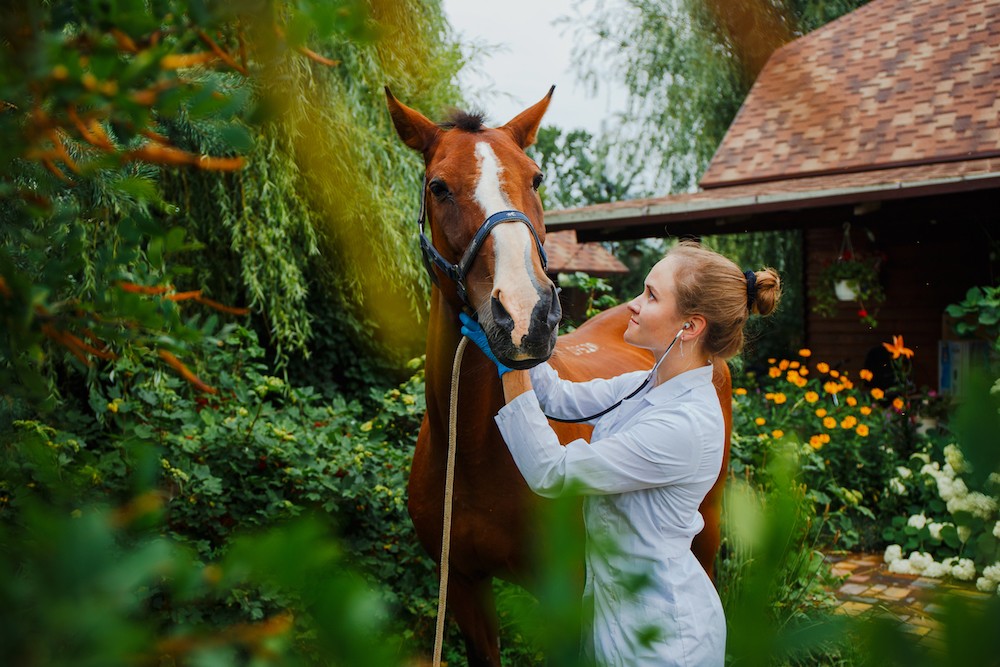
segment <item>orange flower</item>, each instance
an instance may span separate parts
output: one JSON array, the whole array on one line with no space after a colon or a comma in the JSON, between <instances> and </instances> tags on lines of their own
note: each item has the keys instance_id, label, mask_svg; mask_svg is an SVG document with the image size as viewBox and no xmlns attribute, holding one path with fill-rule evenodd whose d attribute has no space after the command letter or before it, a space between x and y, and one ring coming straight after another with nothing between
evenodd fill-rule
<instances>
[{"instance_id":1,"label":"orange flower","mask_svg":"<svg viewBox=\"0 0 1000 667\"><path fill-rule=\"evenodd\" d=\"M852 396L847 396L846 401L847 405L853 407L857 405L857 400L856 398Z\"/></svg>"},{"instance_id":2,"label":"orange flower","mask_svg":"<svg viewBox=\"0 0 1000 667\"><path fill-rule=\"evenodd\" d=\"M836 394L843 389L843 385L836 383L831 381L824 384L823 388L826 393L832 394Z\"/></svg>"},{"instance_id":3,"label":"orange flower","mask_svg":"<svg viewBox=\"0 0 1000 667\"><path fill-rule=\"evenodd\" d=\"M850 429L854 427L858 422L857 418L852 415L847 415L841 422L841 427L845 429Z\"/></svg>"},{"instance_id":4,"label":"orange flower","mask_svg":"<svg viewBox=\"0 0 1000 667\"><path fill-rule=\"evenodd\" d=\"M789 368L789 361L785 359L784 359L780 361L778 365L779 369L783 371Z\"/></svg>"},{"instance_id":5,"label":"orange flower","mask_svg":"<svg viewBox=\"0 0 1000 667\"><path fill-rule=\"evenodd\" d=\"M883 343L883 345L892 355L892 359L897 359L901 356L905 356L907 358L911 358L914 354L911 349L904 347L903 336L899 335L900 336L893 336L893 343Z\"/></svg>"},{"instance_id":6,"label":"orange flower","mask_svg":"<svg viewBox=\"0 0 1000 667\"><path fill-rule=\"evenodd\" d=\"M822 439L819 435L813 435L810 439L809 443L811 447L815 450L821 449L824 443Z\"/></svg>"},{"instance_id":7,"label":"orange flower","mask_svg":"<svg viewBox=\"0 0 1000 667\"><path fill-rule=\"evenodd\" d=\"M740 387L735 389L734 392L737 395L741 395L739 396L746 395L748 391L744 388Z\"/></svg>"},{"instance_id":8,"label":"orange flower","mask_svg":"<svg viewBox=\"0 0 1000 667\"><path fill-rule=\"evenodd\" d=\"M854 384L845 375L841 377L841 383L844 388L849 389L853 388Z\"/></svg>"},{"instance_id":9,"label":"orange flower","mask_svg":"<svg viewBox=\"0 0 1000 667\"><path fill-rule=\"evenodd\" d=\"M869 434L869 427L864 424L859 424L856 429L857 434L862 437L867 437Z\"/></svg>"},{"instance_id":10,"label":"orange flower","mask_svg":"<svg viewBox=\"0 0 1000 667\"><path fill-rule=\"evenodd\" d=\"M830 369L828 364L824 362L819 362L816 367L818 372L823 373L828 373Z\"/></svg>"},{"instance_id":11,"label":"orange flower","mask_svg":"<svg viewBox=\"0 0 1000 667\"><path fill-rule=\"evenodd\" d=\"M867 381L871 381L873 378L873 374L870 370L866 369L862 369L859 373L860 379Z\"/></svg>"},{"instance_id":12,"label":"orange flower","mask_svg":"<svg viewBox=\"0 0 1000 667\"><path fill-rule=\"evenodd\" d=\"M884 396L884 392L880 388L876 387L871 389L871 394L873 398L877 400L881 400Z\"/></svg>"},{"instance_id":13,"label":"orange flower","mask_svg":"<svg viewBox=\"0 0 1000 667\"><path fill-rule=\"evenodd\" d=\"M772 397L776 405L784 404L788 400L785 394L779 392Z\"/></svg>"},{"instance_id":14,"label":"orange flower","mask_svg":"<svg viewBox=\"0 0 1000 667\"><path fill-rule=\"evenodd\" d=\"M799 361L791 361L789 365L789 368L794 369L798 369L801 365Z\"/></svg>"},{"instance_id":15,"label":"orange flower","mask_svg":"<svg viewBox=\"0 0 1000 667\"><path fill-rule=\"evenodd\" d=\"M867 406L861 406L863 407L859 408L859 412L863 415L867 416L867 415L871 414L872 410L871 407Z\"/></svg>"},{"instance_id":16,"label":"orange flower","mask_svg":"<svg viewBox=\"0 0 1000 667\"><path fill-rule=\"evenodd\" d=\"M900 397L896 397L892 403L893 407L898 411L902 410L904 406L904 401Z\"/></svg>"},{"instance_id":17,"label":"orange flower","mask_svg":"<svg viewBox=\"0 0 1000 667\"><path fill-rule=\"evenodd\" d=\"M776 429L772 431L771 435L776 439L778 439L784 436L784 435L783 431L779 429Z\"/></svg>"},{"instance_id":18,"label":"orange flower","mask_svg":"<svg viewBox=\"0 0 1000 667\"><path fill-rule=\"evenodd\" d=\"M836 378L840 377L840 373L836 370L830 370L829 374L831 377Z\"/></svg>"},{"instance_id":19,"label":"orange flower","mask_svg":"<svg viewBox=\"0 0 1000 667\"><path fill-rule=\"evenodd\" d=\"M809 403L814 403L818 401L819 397L818 393L811 391L807 391L804 396L805 400Z\"/></svg>"},{"instance_id":20,"label":"orange flower","mask_svg":"<svg viewBox=\"0 0 1000 667\"><path fill-rule=\"evenodd\" d=\"M798 370L799 374L804 376L808 375L809 371L808 367L804 366L801 366Z\"/></svg>"},{"instance_id":21,"label":"orange flower","mask_svg":"<svg viewBox=\"0 0 1000 667\"><path fill-rule=\"evenodd\" d=\"M832 429L836 427L837 425L836 419L830 416L828 416L823 419L823 425L825 428Z\"/></svg>"},{"instance_id":22,"label":"orange flower","mask_svg":"<svg viewBox=\"0 0 1000 667\"><path fill-rule=\"evenodd\" d=\"M804 358L807 358L811 356L811 350L805 348L798 350L798 355Z\"/></svg>"},{"instance_id":23,"label":"orange flower","mask_svg":"<svg viewBox=\"0 0 1000 667\"><path fill-rule=\"evenodd\" d=\"M767 362L770 364L773 364L777 362L776 358L768 358Z\"/></svg>"},{"instance_id":24,"label":"orange flower","mask_svg":"<svg viewBox=\"0 0 1000 667\"><path fill-rule=\"evenodd\" d=\"M820 408L815 411L815 415L820 418L824 418L827 414L827 410L823 408Z\"/></svg>"},{"instance_id":25,"label":"orange flower","mask_svg":"<svg viewBox=\"0 0 1000 667\"><path fill-rule=\"evenodd\" d=\"M782 371L777 367L773 366L769 368L769 377L773 378L777 378L781 376Z\"/></svg>"},{"instance_id":26,"label":"orange flower","mask_svg":"<svg viewBox=\"0 0 1000 667\"><path fill-rule=\"evenodd\" d=\"M755 424L759 426L764 425L766 422L765 418L759 417L755 419Z\"/></svg>"},{"instance_id":27,"label":"orange flower","mask_svg":"<svg viewBox=\"0 0 1000 667\"><path fill-rule=\"evenodd\" d=\"M825 433L821 433L819 437L820 437L821 441L825 444L830 442L830 438L829 434Z\"/></svg>"}]
</instances>

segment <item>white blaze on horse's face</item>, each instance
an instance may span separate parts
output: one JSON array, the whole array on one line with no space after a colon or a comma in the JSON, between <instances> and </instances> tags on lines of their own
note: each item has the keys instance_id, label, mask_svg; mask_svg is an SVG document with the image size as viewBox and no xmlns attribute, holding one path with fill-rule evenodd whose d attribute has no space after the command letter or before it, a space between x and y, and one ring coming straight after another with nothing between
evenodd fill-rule
<instances>
[{"instance_id":1,"label":"white blaze on horse's face","mask_svg":"<svg viewBox=\"0 0 1000 667\"><path fill-rule=\"evenodd\" d=\"M491 232L494 249L494 275L491 296L501 302L514 323L510 342L519 347L530 329L532 312L540 299L539 287L532 279L532 255L535 241L523 223L516 222L496 225ZM515 208L511 203L503 188L503 168L489 143L482 141L475 145L476 160L479 167L478 179L474 192L475 200L482 209L484 219L498 212Z\"/></svg>"}]
</instances>

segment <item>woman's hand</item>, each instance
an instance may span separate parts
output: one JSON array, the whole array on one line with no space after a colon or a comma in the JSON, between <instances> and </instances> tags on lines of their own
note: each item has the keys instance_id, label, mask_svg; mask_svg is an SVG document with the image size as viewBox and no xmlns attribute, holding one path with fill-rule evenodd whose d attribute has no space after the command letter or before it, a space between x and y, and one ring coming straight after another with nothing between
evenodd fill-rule
<instances>
[{"instance_id":1,"label":"woman's hand","mask_svg":"<svg viewBox=\"0 0 1000 667\"><path fill-rule=\"evenodd\" d=\"M490 347L485 333L478 322L467 315L462 311L459 316L462 323L461 333L472 341L487 357L491 361L497 366L498 374L501 378L506 374L514 370L499 362Z\"/></svg>"}]
</instances>

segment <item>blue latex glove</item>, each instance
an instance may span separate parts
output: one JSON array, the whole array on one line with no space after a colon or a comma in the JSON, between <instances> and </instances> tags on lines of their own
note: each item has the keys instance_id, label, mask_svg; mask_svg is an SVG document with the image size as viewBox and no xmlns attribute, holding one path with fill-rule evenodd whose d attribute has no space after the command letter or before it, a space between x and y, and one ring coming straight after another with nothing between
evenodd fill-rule
<instances>
[{"instance_id":1,"label":"blue latex glove","mask_svg":"<svg viewBox=\"0 0 1000 667\"><path fill-rule=\"evenodd\" d=\"M479 347L489 360L493 362L496 366L500 377L513 370L499 362L490 347L485 333L478 322L470 317L462 311L459 316L462 323L461 333L468 338Z\"/></svg>"}]
</instances>

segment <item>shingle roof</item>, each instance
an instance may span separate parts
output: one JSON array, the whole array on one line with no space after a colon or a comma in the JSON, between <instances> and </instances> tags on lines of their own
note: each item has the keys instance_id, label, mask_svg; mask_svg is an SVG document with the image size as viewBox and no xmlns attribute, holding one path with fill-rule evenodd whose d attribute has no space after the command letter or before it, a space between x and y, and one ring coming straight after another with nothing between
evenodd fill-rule
<instances>
[{"instance_id":1,"label":"shingle roof","mask_svg":"<svg viewBox=\"0 0 1000 667\"><path fill-rule=\"evenodd\" d=\"M876 0L788 44L774 53L760 74L700 183L705 189L742 183L986 157L1000 155L1000 0Z\"/></svg>"},{"instance_id":2,"label":"shingle roof","mask_svg":"<svg viewBox=\"0 0 1000 667\"><path fill-rule=\"evenodd\" d=\"M607 276L613 274L628 273L629 269L599 243L578 243L576 231L571 230L566 231L547 231L544 245L548 259L547 272L554 273L583 271L593 276Z\"/></svg>"}]
</instances>

